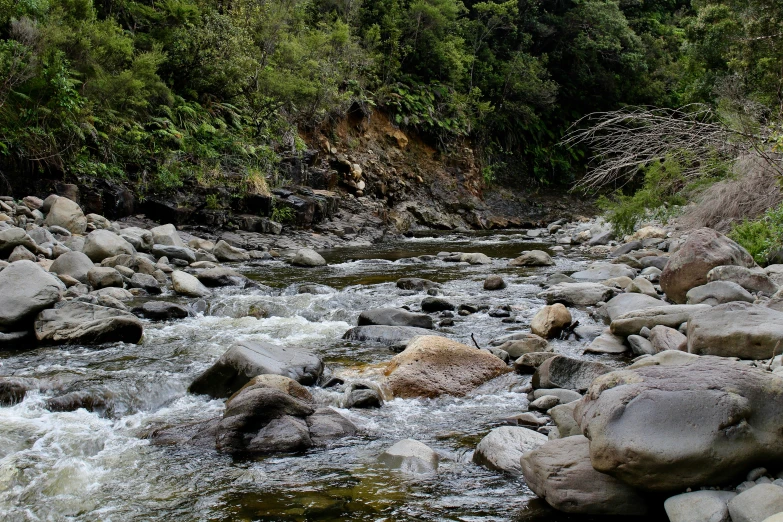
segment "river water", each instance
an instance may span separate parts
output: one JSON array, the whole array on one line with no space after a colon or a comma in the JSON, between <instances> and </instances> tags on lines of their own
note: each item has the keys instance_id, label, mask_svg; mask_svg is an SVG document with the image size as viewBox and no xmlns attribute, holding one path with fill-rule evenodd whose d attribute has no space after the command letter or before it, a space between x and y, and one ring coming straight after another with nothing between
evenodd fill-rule
<instances>
[{"instance_id":1,"label":"river water","mask_svg":"<svg viewBox=\"0 0 783 522\"><path fill-rule=\"evenodd\" d=\"M153 445L146 436L156 428L221 416L224 402L186 393L187 386L236 340L248 338L307 348L323 356L327 373L348 380L378 380L379 365L394 356L386 346L342 341L342 334L354 325L360 312L373 307L407 305L416 310L425 294L396 289L395 281L402 277L423 277L443 283L442 295L455 303L510 307L517 323L505 323L485 312L455 318L455 325L442 330L452 338L471 344L471 333L482 347L492 339L525 328L543 302L535 297L547 273L579 270L588 260L577 255L555 257L557 266L533 269L507 268L507 261L526 249L548 247L521 234L459 235L407 239L361 248L336 250L325 254L330 266L316 269L294 268L277 261L235 267L264 286L256 289L221 289L205 300L163 296L189 305L197 314L184 320L162 323L146 322L143 342L138 345L117 344L94 347L66 346L0 354L0 374L40 378L66 390L86 390L104 398L105 406L93 411L49 412L44 405L53 392L29 392L21 404L0 408L0 520L95 520L430 521L572 520L552 513L534 516L539 508L525 505L532 495L520 480L472 464L472 452L479 439L510 416L526 411L526 376L510 373L486 384L467 397L388 401L379 409L343 409L340 389L314 389L317 402L335 407L361 429L361 435L303 453L240 461L207 449ZM385 468L376 458L387 447L404 437L424 441L442 456L437 476L409 476ZM493 258L493 265L479 266L445 262L430 257L442 251L482 252ZM509 287L495 292L483 291L482 282L488 274L502 274ZM556 351L580 356L585 341L554 341ZM324 284L334 289L323 294L298 294L299 284ZM572 312L582 325L596 325L585 309Z\"/></svg>"}]
</instances>

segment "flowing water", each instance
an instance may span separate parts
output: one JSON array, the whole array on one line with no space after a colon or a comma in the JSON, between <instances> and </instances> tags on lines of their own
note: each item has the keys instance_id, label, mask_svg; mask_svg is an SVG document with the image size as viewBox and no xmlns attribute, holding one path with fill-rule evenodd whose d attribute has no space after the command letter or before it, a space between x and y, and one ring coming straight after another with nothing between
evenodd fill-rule
<instances>
[{"instance_id":1,"label":"flowing water","mask_svg":"<svg viewBox=\"0 0 783 522\"><path fill-rule=\"evenodd\" d=\"M433 521L472 521L529 520L524 504L532 495L522 481L472 464L472 452L480 438L509 417L525 410L527 376L511 373L488 383L466 397L429 400L391 400L378 409L344 409L341 389L314 389L317 402L334 407L361 428L361 435L303 453L239 461L205 448L158 446L145 437L156 428L221 416L224 402L186 393L187 385L236 340L250 338L307 348L323 356L327 373L349 380L377 380L379 364L394 356L387 347L341 340L362 310L382 306L418 306L424 294L396 289L395 281L402 277L423 277L443 283L442 294L452 302L511 307L518 323L505 323L485 312L455 318L454 326L443 329L450 337L472 345L471 333L482 347L492 339L524 328L543 302L535 296L546 273L574 271L584 265L585 258L556 256L557 265L540 269L511 269L506 262L526 249L547 247L518 234L498 235L456 235L408 239L357 249L334 250L326 255L329 267L302 270L277 261L236 267L263 286L253 289L219 289L207 300L168 298L188 304L197 315L180 321L147 324L141 345L114 344L96 347L62 346L0 355L0 374L40 378L67 390L87 390L105 398L105 406L94 411L49 412L44 405L53 392L29 392L21 404L0 408L0 520L93 520ZM430 476L408 476L377 463L379 453L402 438L413 438L431 445L442 457L438 474ZM430 257L441 251L482 252L493 258L493 265L479 266L446 262ZM488 274L503 274L509 287L492 293L482 290L482 282ZM554 341L557 352L581 356L583 341ZM303 282L331 286L324 294L301 294L296 291ZM584 309L573 312L582 325L596 325ZM549 514L540 520L570 520L567 516Z\"/></svg>"}]
</instances>

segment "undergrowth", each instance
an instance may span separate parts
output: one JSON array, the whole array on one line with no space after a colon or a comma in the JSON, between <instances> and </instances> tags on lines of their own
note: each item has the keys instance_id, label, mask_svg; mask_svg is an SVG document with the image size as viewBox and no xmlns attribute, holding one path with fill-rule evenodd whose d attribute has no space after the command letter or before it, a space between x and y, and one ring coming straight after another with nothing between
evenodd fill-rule
<instances>
[{"instance_id":1,"label":"undergrowth","mask_svg":"<svg viewBox=\"0 0 783 522\"><path fill-rule=\"evenodd\" d=\"M759 264L766 264L771 253L783 246L783 204L768 210L763 216L754 220L745 220L733 226L728 236L745 248Z\"/></svg>"}]
</instances>

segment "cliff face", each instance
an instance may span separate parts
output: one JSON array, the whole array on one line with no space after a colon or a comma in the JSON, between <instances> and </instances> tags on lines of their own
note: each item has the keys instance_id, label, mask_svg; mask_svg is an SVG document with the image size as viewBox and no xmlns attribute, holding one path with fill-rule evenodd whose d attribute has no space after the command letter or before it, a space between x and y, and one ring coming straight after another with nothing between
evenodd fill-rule
<instances>
[{"instance_id":1,"label":"cliff face","mask_svg":"<svg viewBox=\"0 0 783 522\"><path fill-rule=\"evenodd\" d=\"M280 234L283 229L306 229L341 237L369 227L394 233L406 233L421 229L494 229L536 226L549 220L591 213L591 206L567 195L564 189L539 194L526 187L485 186L477 159L468 142L451 145L446 153L436 149L414 133L407 133L395 127L384 113L362 114L357 111L333 125L300 136L298 141L305 144L304 151L282 152L275 179L258 190L239 190L233 185L188 180L178 189L164 193L140 189L141 184L91 178L16 180L12 189L15 196L61 194L79 202L85 210L114 219L141 214L155 221L210 230Z\"/></svg>"}]
</instances>

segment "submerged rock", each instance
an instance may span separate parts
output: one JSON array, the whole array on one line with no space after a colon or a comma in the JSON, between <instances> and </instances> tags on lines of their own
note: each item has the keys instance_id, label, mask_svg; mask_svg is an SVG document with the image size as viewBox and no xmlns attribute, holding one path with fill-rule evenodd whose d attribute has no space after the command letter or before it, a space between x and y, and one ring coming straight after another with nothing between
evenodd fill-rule
<instances>
[{"instance_id":1,"label":"submerged rock","mask_svg":"<svg viewBox=\"0 0 783 522\"><path fill-rule=\"evenodd\" d=\"M396 443L385 451L379 457L379 461L394 469L398 469L407 473L420 474L435 473L438 468L439 456L430 448L425 444L412 439L405 439Z\"/></svg>"},{"instance_id":2,"label":"submerged rock","mask_svg":"<svg viewBox=\"0 0 783 522\"><path fill-rule=\"evenodd\" d=\"M358 326L375 325L412 327L430 329L434 328L432 319L429 315L413 313L403 309L395 308L377 308L362 312L359 317L358 322Z\"/></svg>"},{"instance_id":3,"label":"submerged rock","mask_svg":"<svg viewBox=\"0 0 783 522\"><path fill-rule=\"evenodd\" d=\"M343 335L343 339L354 341L368 341L375 342L392 346L406 345L412 339L418 336L435 335L441 335L430 330L422 328L399 326L371 325L354 327L350 329Z\"/></svg>"}]
</instances>

